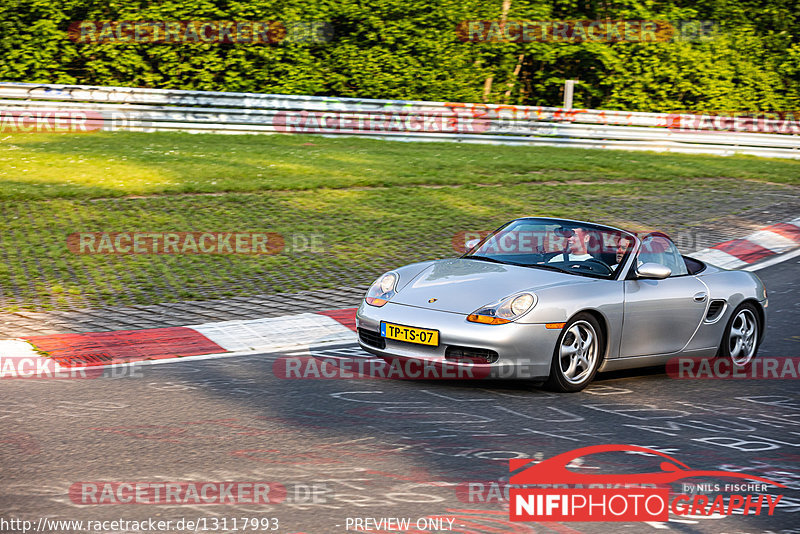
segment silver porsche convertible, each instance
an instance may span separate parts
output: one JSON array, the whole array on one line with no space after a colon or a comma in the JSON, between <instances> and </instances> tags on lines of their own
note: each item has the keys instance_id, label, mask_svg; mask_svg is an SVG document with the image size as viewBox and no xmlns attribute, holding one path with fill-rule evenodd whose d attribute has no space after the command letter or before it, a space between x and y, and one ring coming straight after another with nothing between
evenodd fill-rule
<instances>
[{"instance_id":1,"label":"silver porsche convertible","mask_svg":"<svg viewBox=\"0 0 800 534\"><path fill-rule=\"evenodd\" d=\"M612 227L570 220L534 217L515 219L478 241L467 243L468 251L462 257L415 263L385 273L371 285L356 315L359 343L364 350L388 360L405 359L490 369L500 366L525 369L524 375L542 380L551 389L567 392L582 390L599 371L659 365L676 356L725 357L735 369L747 367L755 357L764 331L767 296L763 283L752 272L724 270L680 254L674 243L663 232L640 235Z\"/></svg>"}]
</instances>

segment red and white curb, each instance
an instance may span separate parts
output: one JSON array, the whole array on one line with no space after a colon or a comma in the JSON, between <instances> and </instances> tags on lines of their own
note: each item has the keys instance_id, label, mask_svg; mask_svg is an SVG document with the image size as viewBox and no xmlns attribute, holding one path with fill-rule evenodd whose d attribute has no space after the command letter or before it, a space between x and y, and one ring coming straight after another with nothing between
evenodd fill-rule
<instances>
[{"instance_id":1,"label":"red and white curb","mask_svg":"<svg viewBox=\"0 0 800 534\"><path fill-rule=\"evenodd\" d=\"M40 369L43 373L79 367L100 368L113 365L139 363L166 363L299 349L305 349L309 346L356 342L354 308L258 319L215 322L187 326L138 330L35 336L24 339L0 340L0 377L13 377L21 362L29 369ZM754 270L800 255L800 217L791 221L768 226L742 239L730 240L692 254L696 258L724 268ZM43 356L39 351L47 352L48 357Z\"/></svg>"},{"instance_id":2,"label":"red and white curb","mask_svg":"<svg viewBox=\"0 0 800 534\"><path fill-rule=\"evenodd\" d=\"M771 225L749 235L745 238L730 240L696 252L690 256L714 265L728 269L736 269L755 270L750 267L765 267L773 263L767 263L768 258L780 259L776 257L785 254L800 247L800 217L791 221ZM786 258L782 256L781 261Z\"/></svg>"},{"instance_id":3,"label":"red and white curb","mask_svg":"<svg viewBox=\"0 0 800 534\"><path fill-rule=\"evenodd\" d=\"M165 360L179 361L189 359L202 359L308 347L314 345L356 342L354 308L312 313L305 313L268 318L207 323L189 326L122 331L45 335L13 340L0 340L0 377L18 377L20 363L27 369L41 369L43 373L78 367L99 367L138 362L156 363ZM43 356L36 349L46 352L48 356Z\"/></svg>"}]
</instances>

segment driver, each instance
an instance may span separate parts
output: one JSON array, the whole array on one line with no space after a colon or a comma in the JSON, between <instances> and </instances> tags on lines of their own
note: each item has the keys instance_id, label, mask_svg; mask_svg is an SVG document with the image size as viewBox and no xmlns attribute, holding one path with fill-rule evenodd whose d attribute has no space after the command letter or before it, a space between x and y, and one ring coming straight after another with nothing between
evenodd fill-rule
<instances>
[{"instance_id":1,"label":"driver","mask_svg":"<svg viewBox=\"0 0 800 534\"><path fill-rule=\"evenodd\" d=\"M615 260L614 264L610 266L613 271L617 269L620 265L625 255L628 251L633 245L634 241L631 237L627 236L621 236L618 242L615 253Z\"/></svg>"},{"instance_id":2,"label":"driver","mask_svg":"<svg viewBox=\"0 0 800 534\"><path fill-rule=\"evenodd\" d=\"M584 261L589 259L593 259L593 256L587 252L586 243L587 236L582 229L578 229L574 230L566 227L559 227L554 232L555 236L563 237L567 239L565 247L562 253L557 254L547 262L547 263L578 261Z\"/></svg>"}]
</instances>

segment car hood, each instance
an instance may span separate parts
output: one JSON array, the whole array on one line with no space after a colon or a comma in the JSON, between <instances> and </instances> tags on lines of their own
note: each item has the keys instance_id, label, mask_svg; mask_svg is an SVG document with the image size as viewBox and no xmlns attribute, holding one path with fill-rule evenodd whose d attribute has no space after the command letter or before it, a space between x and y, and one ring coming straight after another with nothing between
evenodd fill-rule
<instances>
[{"instance_id":1,"label":"car hood","mask_svg":"<svg viewBox=\"0 0 800 534\"><path fill-rule=\"evenodd\" d=\"M450 259L433 262L402 287L392 299L392 303L462 314L468 314L483 306L518 292L527 290L533 292L542 289L567 284L586 283L594 280L574 275L541 269L499 264L477 260L459 259Z\"/></svg>"}]
</instances>

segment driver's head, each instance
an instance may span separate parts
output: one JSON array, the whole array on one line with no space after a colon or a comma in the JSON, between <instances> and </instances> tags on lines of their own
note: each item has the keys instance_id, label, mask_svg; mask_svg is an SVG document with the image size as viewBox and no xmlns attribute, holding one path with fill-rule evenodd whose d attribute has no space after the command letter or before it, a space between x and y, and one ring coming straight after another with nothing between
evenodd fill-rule
<instances>
[{"instance_id":1,"label":"driver's head","mask_svg":"<svg viewBox=\"0 0 800 534\"><path fill-rule=\"evenodd\" d=\"M567 248L569 253L582 254L586 254L586 235L582 229L571 230L572 234L568 237L568 241Z\"/></svg>"},{"instance_id":2,"label":"driver's head","mask_svg":"<svg viewBox=\"0 0 800 534\"><path fill-rule=\"evenodd\" d=\"M555 229L554 233L562 244L564 243L563 251L573 254L586 254L586 237L585 230L578 228L579 229L574 229L562 226Z\"/></svg>"},{"instance_id":3,"label":"driver's head","mask_svg":"<svg viewBox=\"0 0 800 534\"><path fill-rule=\"evenodd\" d=\"M628 250L634 245L634 241L631 237L627 236L621 236L618 242L615 255L616 263L620 263Z\"/></svg>"}]
</instances>

